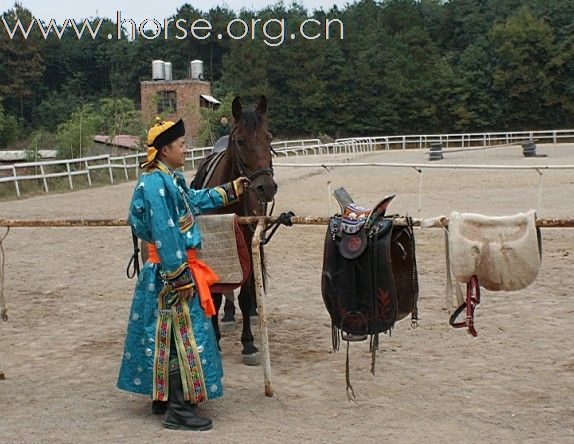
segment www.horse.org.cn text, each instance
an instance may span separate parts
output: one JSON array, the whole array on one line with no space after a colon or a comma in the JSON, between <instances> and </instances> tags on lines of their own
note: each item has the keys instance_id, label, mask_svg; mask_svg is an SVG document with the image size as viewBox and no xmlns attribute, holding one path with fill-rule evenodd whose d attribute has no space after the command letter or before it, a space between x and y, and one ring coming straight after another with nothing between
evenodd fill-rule
<instances>
[{"instance_id":1,"label":"www.horse.org.cn text","mask_svg":"<svg viewBox=\"0 0 574 444\"><path fill-rule=\"evenodd\" d=\"M345 34L344 23L338 19L324 18L320 20L313 18L308 18L292 26L288 26L287 20L283 18L254 18L247 20L236 18L229 21L224 28L216 31L210 21L202 18L193 20L168 18L162 20L146 18L140 21L122 17L121 11L116 11L115 28L113 33L108 32L106 36L109 40L132 40L140 38L148 40L182 40L190 38L200 40L214 39L251 40L260 40L268 46L280 46L288 41L297 39L314 40L344 39ZM60 23L53 19L46 21L32 17L30 21L18 19L10 25L3 16L1 30L9 39L20 38L28 39L35 27L43 39L55 38L60 40L67 29L71 29L78 39L86 38L94 40L104 31L100 28L106 19L100 18L91 20L85 19L78 20L68 18Z\"/></svg>"}]
</instances>

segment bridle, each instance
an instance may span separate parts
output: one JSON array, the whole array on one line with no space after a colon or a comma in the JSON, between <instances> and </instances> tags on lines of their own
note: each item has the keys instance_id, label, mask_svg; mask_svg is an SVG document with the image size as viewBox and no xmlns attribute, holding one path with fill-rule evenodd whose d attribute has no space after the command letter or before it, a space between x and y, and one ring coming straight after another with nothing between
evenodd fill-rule
<instances>
[{"instance_id":1,"label":"bridle","mask_svg":"<svg viewBox=\"0 0 574 444\"><path fill-rule=\"evenodd\" d=\"M270 162L269 167L260 169L253 172L249 172L239 153L240 147L237 141L234 137L232 131L230 135L230 140L233 144L236 164L239 170L240 175L248 178L251 182L257 178L258 176L267 174L273 177L274 173L272 159ZM271 152L277 155L276 151L275 151L270 144L269 148Z\"/></svg>"},{"instance_id":2,"label":"bridle","mask_svg":"<svg viewBox=\"0 0 574 444\"><path fill-rule=\"evenodd\" d=\"M249 182L249 184L258 177L262 175L268 175L272 177L274 176L273 163L271 159L269 167L250 172L243 162L239 153L240 147L234 136L234 130L232 130L230 134L230 139L228 147L232 145L234 153L232 160L238 168L240 175L247 178ZM268 216L272 215L275 203L275 199L273 199L270 212L267 215L267 203L260 203L260 209L262 214ZM243 211L244 215L248 216L248 198L243 199ZM245 186L245 193L252 191L252 186ZM276 155L278 155L270 144L269 147L270 151ZM254 229L249 224L247 227L254 233Z\"/></svg>"}]
</instances>

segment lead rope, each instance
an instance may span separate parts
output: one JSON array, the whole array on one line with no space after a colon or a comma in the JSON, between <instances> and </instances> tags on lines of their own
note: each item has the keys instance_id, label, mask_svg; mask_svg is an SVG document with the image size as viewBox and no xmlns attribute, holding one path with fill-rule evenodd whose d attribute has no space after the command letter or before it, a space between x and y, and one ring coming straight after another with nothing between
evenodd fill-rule
<instances>
[{"instance_id":1,"label":"lead rope","mask_svg":"<svg viewBox=\"0 0 574 444\"><path fill-rule=\"evenodd\" d=\"M11 227L7 227L6 233L0 239L0 254L1 258L0 273L0 317L5 323L8 319L7 310L5 300L4 290L5 274L5 254L3 245L3 241L5 240L9 233Z\"/></svg>"},{"instance_id":2,"label":"lead rope","mask_svg":"<svg viewBox=\"0 0 574 444\"><path fill-rule=\"evenodd\" d=\"M139 278L140 270L139 255L140 251L139 244L137 236L132 228L133 253L127 266L126 273L128 279L133 279L137 275ZM132 269L132 263L133 265L133 272Z\"/></svg>"}]
</instances>

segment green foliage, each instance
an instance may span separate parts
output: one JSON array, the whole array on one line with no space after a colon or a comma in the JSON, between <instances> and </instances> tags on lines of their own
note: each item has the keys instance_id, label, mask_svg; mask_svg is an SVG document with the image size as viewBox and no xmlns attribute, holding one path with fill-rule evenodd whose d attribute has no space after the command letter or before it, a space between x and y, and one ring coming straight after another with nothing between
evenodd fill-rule
<instances>
[{"instance_id":1,"label":"green foliage","mask_svg":"<svg viewBox=\"0 0 574 444\"><path fill-rule=\"evenodd\" d=\"M0 103L0 148L7 147L18 140L21 132L21 128L18 120L15 116L5 113L1 101Z\"/></svg>"},{"instance_id":2,"label":"green foliage","mask_svg":"<svg viewBox=\"0 0 574 444\"><path fill-rule=\"evenodd\" d=\"M141 118L139 112L135 110L133 101L127 98L120 98L116 99L104 98L99 101L99 114L101 115L102 125L99 131L102 134L113 136L120 134L128 134L142 136L147 132L145 126Z\"/></svg>"},{"instance_id":3,"label":"green foliage","mask_svg":"<svg viewBox=\"0 0 574 444\"><path fill-rule=\"evenodd\" d=\"M2 32L0 36L0 60L2 60L2 68L0 78L0 95L4 95L7 109L22 118L29 117L33 104L34 89L41 83L41 78L45 68L39 46L39 38L37 33L33 33L28 38L24 38L21 34L17 34L13 39L9 39L6 33ZM16 2L13 8L3 13L2 17L9 27L13 27L17 19L25 23L30 23L32 19L32 14Z\"/></svg>"},{"instance_id":4,"label":"green foliage","mask_svg":"<svg viewBox=\"0 0 574 444\"><path fill-rule=\"evenodd\" d=\"M83 150L93 144L92 139L94 135L99 134L111 137L121 134L128 134L144 136L145 132L145 127L131 100L125 98L115 99L105 98L94 104L90 103L83 105L73 112L68 120L58 125L56 135L56 139L58 151L58 157L62 158L81 157Z\"/></svg>"},{"instance_id":5,"label":"green foliage","mask_svg":"<svg viewBox=\"0 0 574 444\"><path fill-rule=\"evenodd\" d=\"M540 126L544 125L546 118L545 113L549 99L553 96L552 87L552 81L548 68L556 53L553 30L547 23L534 17L527 6L521 8L505 21L494 25L491 30L490 35L495 54L494 81L493 87L503 99L504 113L504 119L507 128L526 129L525 122L531 125Z\"/></svg>"},{"instance_id":6,"label":"green foliage","mask_svg":"<svg viewBox=\"0 0 574 444\"><path fill-rule=\"evenodd\" d=\"M83 149L92 145L92 138L94 134L98 134L103 125L103 119L92 104L85 104L71 115L70 119L58 125L56 136L58 153L58 158L66 158L81 157Z\"/></svg>"}]
</instances>

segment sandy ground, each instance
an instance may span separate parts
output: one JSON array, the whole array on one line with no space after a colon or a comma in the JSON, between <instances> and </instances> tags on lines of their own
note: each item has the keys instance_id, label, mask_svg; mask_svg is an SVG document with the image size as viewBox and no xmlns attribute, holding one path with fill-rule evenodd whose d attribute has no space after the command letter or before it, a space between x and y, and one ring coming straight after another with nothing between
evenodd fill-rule
<instances>
[{"instance_id":1,"label":"sandy ground","mask_svg":"<svg viewBox=\"0 0 574 444\"><path fill-rule=\"evenodd\" d=\"M267 250L271 279L267 300L275 397L264 398L261 367L245 367L240 363L239 325L222 339L226 395L202 408L214 421L214 430L202 433L167 431L161 427L161 418L151 415L147 398L119 391L115 386L134 282L124 276L132 242L127 228L13 229L5 243L7 261L5 287L10 319L0 325L0 368L7 376L0 384L0 443L62 442L150 442L160 440L208 442L484 442L574 442L573 264L574 230L543 230L543 267L536 282L519 293L483 293L483 301L477 310L478 338L448 327L448 312L443 306L445 278L443 233L439 230L416 230L421 320L419 328L411 331L409 320L399 321L391 337L383 336L376 377L369 373L368 343L351 346L351 373L358 404L346 401L344 374L345 352L332 353L330 342L330 320L321 300L320 281L324 227L281 228ZM327 215L335 210L335 202L327 199L327 187L345 186L359 204L372 205L385 194L398 193L391 209L402 214L418 215L417 173L413 169L339 168L329 174L322 168L308 170L277 167L278 210L292 210L298 215ZM424 170L421 216L429 217L460 210L501 216L537 207L539 174L529 171ZM133 183L0 203L0 218L125 217ZM447 154L442 164L574 164L574 145L538 147L549 158L523 159L519 147ZM574 171L545 171L541 217L573 217ZM423 151L367 154L351 161L409 162L428 163ZM327 158L312 157L286 160L290 162L325 162Z\"/></svg>"}]
</instances>

